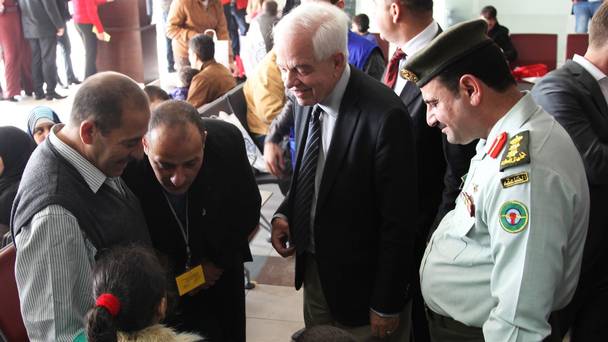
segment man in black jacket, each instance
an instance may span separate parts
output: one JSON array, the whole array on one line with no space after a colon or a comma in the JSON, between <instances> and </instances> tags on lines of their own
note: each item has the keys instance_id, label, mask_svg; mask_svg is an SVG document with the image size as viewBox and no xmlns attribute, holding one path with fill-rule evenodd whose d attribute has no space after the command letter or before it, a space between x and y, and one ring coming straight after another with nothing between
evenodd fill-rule
<instances>
[{"instance_id":1,"label":"man in black jacket","mask_svg":"<svg viewBox=\"0 0 608 342\"><path fill-rule=\"evenodd\" d=\"M58 4L56 0L19 0L19 5L21 9L21 16L23 29L25 38L29 41L32 52L32 73L34 85L35 98L38 99L46 98L48 100L66 98L55 92L57 81L56 53L57 37L62 36L65 32L65 21L61 14ZM46 82L46 94L44 93L43 86Z\"/></svg>"},{"instance_id":2,"label":"man in black jacket","mask_svg":"<svg viewBox=\"0 0 608 342\"><path fill-rule=\"evenodd\" d=\"M497 9L493 6L487 6L482 9L480 14L482 19L486 21L488 25L488 35L501 49L507 61L511 63L517 59L517 52L511 41L509 34L509 29L499 24L497 20Z\"/></svg>"},{"instance_id":3,"label":"man in black jacket","mask_svg":"<svg viewBox=\"0 0 608 342\"><path fill-rule=\"evenodd\" d=\"M608 317L605 313L605 309L608 304L608 251L606 247L608 243L608 212L605 207L608 202L608 76L608 3L604 3L596 13L591 22L589 41L589 47L584 56L576 55L563 66L545 76L534 87L532 91L533 98L567 130L582 156L587 175L591 199L590 220L583 256L580 278L576 292L570 304L557 315L562 338L570 328L571 341L608 341Z\"/></svg>"},{"instance_id":4,"label":"man in black jacket","mask_svg":"<svg viewBox=\"0 0 608 342\"><path fill-rule=\"evenodd\" d=\"M248 237L259 221L260 195L247 159L242 136L236 127L220 121L211 119L201 120L195 108L183 101L168 101L156 107L151 118L148 132L143 141L146 159L130 164L123 176L129 186L140 200L154 246L161 254L161 260L166 261L172 283L177 285L181 297L169 296L169 303L176 299L176 311L168 317L167 323L182 331L193 331L204 335L211 341L245 341L245 307L243 269L243 261L251 261L251 255L248 245ZM185 276L195 280L195 286L190 289L180 287L181 281L175 278ZM194 276L201 265L204 279Z\"/></svg>"}]
</instances>

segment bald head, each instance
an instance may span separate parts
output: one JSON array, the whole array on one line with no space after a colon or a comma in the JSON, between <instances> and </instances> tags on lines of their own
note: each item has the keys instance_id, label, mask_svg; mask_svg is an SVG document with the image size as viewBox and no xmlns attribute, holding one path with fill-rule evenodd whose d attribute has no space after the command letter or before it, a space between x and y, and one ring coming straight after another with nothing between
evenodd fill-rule
<instances>
[{"instance_id":1,"label":"bald head","mask_svg":"<svg viewBox=\"0 0 608 342\"><path fill-rule=\"evenodd\" d=\"M105 134L121 125L123 113L129 109L136 109L139 111L145 111L149 106L147 96L137 83L127 76L114 72L101 72L90 77L89 76L76 93L72 109L69 123L77 128L84 120L92 120L100 131Z\"/></svg>"}]
</instances>

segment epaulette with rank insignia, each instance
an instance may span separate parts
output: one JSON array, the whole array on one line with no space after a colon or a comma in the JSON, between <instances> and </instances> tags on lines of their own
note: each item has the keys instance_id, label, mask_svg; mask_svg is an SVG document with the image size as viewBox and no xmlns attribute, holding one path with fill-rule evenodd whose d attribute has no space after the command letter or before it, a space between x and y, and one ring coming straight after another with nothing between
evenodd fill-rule
<instances>
[{"instance_id":1,"label":"epaulette with rank insignia","mask_svg":"<svg viewBox=\"0 0 608 342\"><path fill-rule=\"evenodd\" d=\"M508 148L504 150L501 162L500 163L500 171L503 171L508 168L529 163L530 163L529 146L529 131L524 131L517 134L510 139L508 143Z\"/></svg>"}]
</instances>

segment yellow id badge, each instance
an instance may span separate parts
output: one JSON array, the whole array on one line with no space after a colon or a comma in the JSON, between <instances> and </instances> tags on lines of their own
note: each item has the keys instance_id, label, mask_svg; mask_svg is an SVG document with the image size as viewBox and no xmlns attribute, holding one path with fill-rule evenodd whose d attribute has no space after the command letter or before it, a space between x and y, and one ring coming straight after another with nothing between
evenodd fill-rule
<instances>
[{"instance_id":1,"label":"yellow id badge","mask_svg":"<svg viewBox=\"0 0 608 342\"><path fill-rule=\"evenodd\" d=\"M179 295L181 296L206 283L203 271L202 264L195 267L176 277L176 281Z\"/></svg>"}]
</instances>

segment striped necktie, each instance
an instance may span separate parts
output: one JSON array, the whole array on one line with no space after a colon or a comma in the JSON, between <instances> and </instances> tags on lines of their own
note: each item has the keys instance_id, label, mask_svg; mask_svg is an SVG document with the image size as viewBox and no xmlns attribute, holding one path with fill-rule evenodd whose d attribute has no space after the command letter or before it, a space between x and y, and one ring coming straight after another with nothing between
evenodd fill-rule
<instances>
[{"instance_id":1,"label":"striped necktie","mask_svg":"<svg viewBox=\"0 0 608 342\"><path fill-rule=\"evenodd\" d=\"M302 253L309 247L310 243L311 213L313 196L315 189L315 179L321 139L321 131L320 116L323 111L318 105L310 117L304 153L297 178L295 191L294 202L293 239L298 253Z\"/></svg>"}]
</instances>

